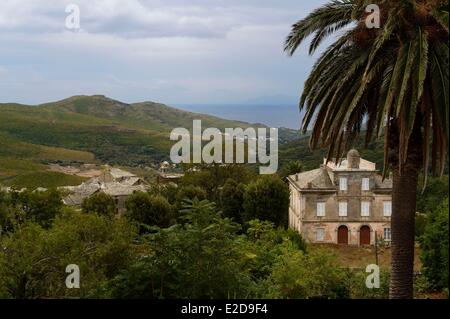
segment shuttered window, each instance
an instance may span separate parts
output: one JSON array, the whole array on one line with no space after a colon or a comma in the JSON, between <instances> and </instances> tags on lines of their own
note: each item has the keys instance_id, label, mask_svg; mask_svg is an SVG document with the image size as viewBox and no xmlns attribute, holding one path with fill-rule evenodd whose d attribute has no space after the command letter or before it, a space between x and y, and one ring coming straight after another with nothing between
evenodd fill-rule
<instances>
[{"instance_id":1,"label":"shuttered window","mask_svg":"<svg viewBox=\"0 0 450 319\"><path fill-rule=\"evenodd\" d=\"M342 177L339 179L339 183L340 191L347 191L348 189L348 179L346 177Z\"/></svg>"},{"instance_id":2,"label":"shuttered window","mask_svg":"<svg viewBox=\"0 0 450 319\"><path fill-rule=\"evenodd\" d=\"M391 217L392 213L392 202L390 201L385 201L383 204L383 213L385 217Z\"/></svg>"},{"instance_id":3,"label":"shuttered window","mask_svg":"<svg viewBox=\"0 0 450 319\"><path fill-rule=\"evenodd\" d=\"M318 202L317 205L317 217L324 217L326 216L325 207L325 203L323 202Z\"/></svg>"},{"instance_id":4,"label":"shuttered window","mask_svg":"<svg viewBox=\"0 0 450 319\"><path fill-rule=\"evenodd\" d=\"M391 240L391 228L384 228L384 240L389 241Z\"/></svg>"},{"instance_id":5,"label":"shuttered window","mask_svg":"<svg viewBox=\"0 0 450 319\"><path fill-rule=\"evenodd\" d=\"M368 178L363 178L362 181L362 191L369 191L370 189L370 179Z\"/></svg>"},{"instance_id":6,"label":"shuttered window","mask_svg":"<svg viewBox=\"0 0 450 319\"><path fill-rule=\"evenodd\" d=\"M348 204L347 202L339 202L339 216L341 217L345 217L347 216L347 212Z\"/></svg>"},{"instance_id":7,"label":"shuttered window","mask_svg":"<svg viewBox=\"0 0 450 319\"><path fill-rule=\"evenodd\" d=\"M362 201L364 202L361 202L361 216L364 217L369 217L370 215L370 202L366 201Z\"/></svg>"}]
</instances>

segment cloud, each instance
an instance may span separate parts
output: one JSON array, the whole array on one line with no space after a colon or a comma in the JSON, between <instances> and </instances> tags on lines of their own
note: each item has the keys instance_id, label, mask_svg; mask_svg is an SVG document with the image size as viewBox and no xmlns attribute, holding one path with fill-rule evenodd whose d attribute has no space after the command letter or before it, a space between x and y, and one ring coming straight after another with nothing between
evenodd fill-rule
<instances>
[{"instance_id":1,"label":"cloud","mask_svg":"<svg viewBox=\"0 0 450 319\"><path fill-rule=\"evenodd\" d=\"M156 100L164 102L197 103L242 101L260 96L277 95L297 96L302 83L314 60L301 51L293 58L288 58L283 52L283 41L291 25L325 0L189 0L0 0L0 7L0 87L0 101L14 101L32 103L44 102L76 94L103 94L127 101ZM81 18L81 30L75 32L65 28L66 6L71 3L77 4L80 8Z\"/></svg>"},{"instance_id":2,"label":"cloud","mask_svg":"<svg viewBox=\"0 0 450 319\"><path fill-rule=\"evenodd\" d=\"M255 24L270 24L284 22L287 17L292 16L293 12L289 9L278 8L273 1L225 1L213 0L191 1L187 5L185 1L126 0L35 0L31 1L23 0L2 0L0 7L0 32L55 33L65 31L65 18L69 15L65 11L66 6L73 3L80 8L81 27L85 32L93 34L108 34L126 38L190 37L201 38L225 37L229 31L244 25Z\"/></svg>"}]
</instances>

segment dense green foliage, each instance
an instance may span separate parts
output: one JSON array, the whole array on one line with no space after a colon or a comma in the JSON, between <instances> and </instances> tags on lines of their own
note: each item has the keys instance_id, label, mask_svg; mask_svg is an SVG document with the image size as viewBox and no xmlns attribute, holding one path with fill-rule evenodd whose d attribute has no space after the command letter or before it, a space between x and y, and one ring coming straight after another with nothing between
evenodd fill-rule
<instances>
[{"instance_id":1,"label":"dense green foliage","mask_svg":"<svg viewBox=\"0 0 450 319\"><path fill-rule=\"evenodd\" d=\"M288 176L303 172L304 171L302 162L298 160L292 160L294 161L290 161L283 165L281 169L279 170L278 174L282 179L286 179Z\"/></svg>"},{"instance_id":2,"label":"dense green foliage","mask_svg":"<svg viewBox=\"0 0 450 319\"><path fill-rule=\"evenodd\" d=\"M243 221L243 212L244 196L246 189L244 184L240 183L233 179L229 179L223 186L220 192L220 200L222 211L224 216L232 219L237 222L242 223Z\"/></svg>"},{"instance_id":3,"label":"dense green foliage","mask_svg":"<svg viewBox=\"0 0 450 319\"><path fill-rule=\"evenodd\" d=\"M100 215L105 216L113 217L116 212L116 205L114 199L110 196L104 193L100 192L93 195L85 199L82 204L82 211L85 213L95 213Z\"/></svg>"},{"instance_id":4,"label":"dense green foliage","mask_svg":"<svg viewBox=\"0 0 450 319\"><path fill-rule=\"evenodd\" d=\"M203 165L193 169L190 167L186 167L184 176L182 180L181 185L200 187L206 191L208 198L219 203L220 197L220 188L230 179L238 181L241 183L246 184L255 178L256 175L250 168L243 165L232 165L228 166L218 165Z\"/></svg>"},{"instance_id":5,"label":"dense green foliage","mask_svg":"<svg viewBox=\"0 0 450 319\"><path fill-rule=\"evenodd\" d=\"M173 211L165 196L176 197L178 190L169 186L153 190L153 194L137 193L130 197L127 211L123 217L110 218L109 214L93 213L106 202L104 198L90 197L92 208L83 213L56 204L50 218L34 218L43 204L41 200L52 197L51 193L13 194L0 193L0 222L3 227L0 238L0 297L11 298L189 298L386 298L388 289L388 273L382 271L381 289L366 289L365 284L366 272L343 268L333 252L327 248L310 248L296 231L275 227L272 222L254 219L243 224L225 216L215 204L207 200L184 198L182 209L177 212L178 220L172 219L168 225L166 217ZM74 263L80 267L80 289L66 289L66 266ZM435 246L437 236L442 236L443 217L436 218L433 229L438 231L427 241ZM221 189L239 187L239 183L229 179ZM25 210L22 201L33 204L33 210ZM280 179L271 178L277 184L286 186ZM252 192L259 179L248 186Z\"/></svg>"},{"instance_id":6,"label":"dense green foliage","mask_svg":"<svg viewBox=\"0 0 450 319\"><path fill-rule=\"evenodd\" d=\"M0 254L0 294L7 298L55 298L78 297L89 298L102 296L102 283L115 276L118 272L129 264L134 254L132 243L134 232L130 226L123 220L113 220L92 214L82 214L71 211L56 218L53 227L47 231L36 224L27 222L13 232L1 237L1 244L4 250ZM80 289L67 289L65 283L66 275L66 266L74 263L79 266L81 274L81 282Z\"/></svg>"},{"instance_id":7,"label":"dense green foliage","mask_svg":"<svg viewBox=\"0 0 450 319\"><path fill-rule=\"evenodd\" d=\"M155 226L164 228L170 226L173 219L173 208L165 198L159 195L153 196L147 193L141 192L136 192L127 199L126 204L127 211L126 215L129 219L142 225L151 226Z\"/></svg>"},{"instance_id":8,"label":"dense green foliage","mask_svg":"<svg viewBox=\"0 0 450 319\"><path fill-rule=\"evenodd\" d=\"M288 187L278 176L272 175L260 176L256 181L249 184L246 189L244 196L243 209L244 207L244 219L248 221L254 219L258 219L270 221L280 226L286 226L287 220L290 193Z\"/></svg>"},{"instance_id":9,"label":"dense green foliage","mask_svg":"<svg viewBox=\"0 0 450 319\"><path fill-rule=\"evenodd\" d=\"M433 209L429 214L427 218L427 223L423 237L421 239L422 254L421 258L423 263L424 270L424 274L432 288L436 288L440 289L444 288L448 288L449 283L448 279L449 269L449 202L447 197L441 205Z\"/></svg>"},{"instance_id":10,"label":"dense green foliage","mask_svg":"<svg viewBox=\"0 0 450 319\"><path fill-rule=\"evenodd\" d=\"M421 213L427 213L433 211L440 202L445 198L449 196L449 177L450 176L446 175L442 177L432 177L428 179L427 184L425 189L423 191L423 181L418 187L419 191L417 201L417 211Z\"/></svg>"},{"instance_id":11,"label":"dense green foliage","mask_svg":"<svg viewBox=\"0 0 450 319\"><path fill-rule=\"evenodd\" d=\"M191 200L195 199L202 200L206 199L207 198L207 194L205 190L201 187L192 185L184 185L179 188L179 189L175 197L175 201L177 209L181 209L183 205L183 203L186 199Z\"/></svg>"},{"instance_id":12,"label":"dense green foliage","mask_svg":"<svg viewBox=\"0 0 450 319\"><path fill-rule=\"evenodd\" d=\"M57 215L62 209L63 206L61 194L55 190L50 190L43 192L26 190L19 193L12 193L11 202L14 205L19 206L20 210L24 213L26 218L40 225L45 228L49 227Z\"/></svg>"}]
</instances>

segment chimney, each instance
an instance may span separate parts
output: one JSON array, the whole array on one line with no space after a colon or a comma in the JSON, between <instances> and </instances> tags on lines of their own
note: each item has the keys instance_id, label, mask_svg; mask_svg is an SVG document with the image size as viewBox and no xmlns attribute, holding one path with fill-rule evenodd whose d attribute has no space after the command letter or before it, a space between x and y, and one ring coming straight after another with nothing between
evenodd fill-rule
<instances>
[{"instance_id":1,"label":"chimney","mask_svg":"<svg viewBox=\"0 0 450 319\"><path fill-rule=\"evenodd\" d=\"M349 151L347 155L347 168L350 169L359 169L360 165L360 159L361 159L360 155L358 151L354 149L353 149Z\"/></svg>"}]
</instances>

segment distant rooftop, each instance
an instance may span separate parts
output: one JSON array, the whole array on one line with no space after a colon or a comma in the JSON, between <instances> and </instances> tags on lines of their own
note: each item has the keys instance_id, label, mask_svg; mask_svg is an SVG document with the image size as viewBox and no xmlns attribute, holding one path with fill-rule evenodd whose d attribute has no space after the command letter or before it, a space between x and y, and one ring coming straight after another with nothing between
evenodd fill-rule
<instances>
[{"instance_id":1,"label":"distant rooftop","mask_svg":"<svg viewBox=\"0 0 450 319\"><path fill-rule=\"evenodd\" d=\"M136 177L136 175L126 171L116 168L111 168L110 167L109 172L113 178L117 179L127 177Z\"/></svg>"}]
</instances>

